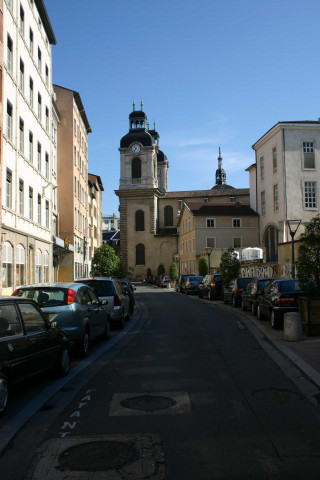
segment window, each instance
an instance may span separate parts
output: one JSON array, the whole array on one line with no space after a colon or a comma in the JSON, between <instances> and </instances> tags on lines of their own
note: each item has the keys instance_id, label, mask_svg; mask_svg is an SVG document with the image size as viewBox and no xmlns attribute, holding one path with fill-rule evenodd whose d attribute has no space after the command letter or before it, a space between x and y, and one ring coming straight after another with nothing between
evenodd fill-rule
<instances>
[{"instance_id":1,"label":"window","mask_svg":"<svg viewBox=\"0 0 320 480\"><path fill-rule=\"evenodd\" d=\"M19 151L22 153L24 153L24 122L20 117L19 122Z\"/></svg>"},{"instance_id":2,"label":"window","mask_svg":"<svg viewBox=\"0 0 320 480\"><path fill-rule=\"evenodd\" d=\"M215 226L215 219L213 218L207 218L206 221L206 227L209 228L214 228Z\"/></svg>"},{"instance_id":3,"label":"window","mask_svg":"<svg viewBox=\"0 0 320 480\"><path fill-rule=\"evenodd\" d=\"M137 244L136 247L136 265L145 265L145 246L142 244Z\"/></svg>"},{"instance_id":4,"label":"window","mask_svg":"<svg viewBox=\"0 0 320 480\"><path fill-rule=\"evenodd\" d=\"M316 182L311 182L309 181L304 183L304 204L305 208L310 209L315 209L317 208L316 187Z\"/></svg>"},{"instance_id":5,"label":"window","mask_svg":"<svg viewBox=\"0 0 320 480\"><path fill-rule=\"evenodd\" d=\"M47 86L49 86L49 69L47 65L45 65L45 81Z\"/></svg>"},{"instance_id":6,"label":"window","mask_svg":"<svg viewBox=\"0 0 320 480\"><path fill-rule=\"evenodd\" d=\"M46 199L45 206L45 224L47 229L49 229L49 203Z\"/></svg>"},{"instance_id":7,"label":"window","mask_svg":"<svg viewBox=\"0 0 320 480\"><path fill-rule=\"evenodd\" d=\"M41 173L41 145L38 141L37 146L37 168Z\"/></svg>"},{"instance_id":8,"label":"window","mask_svg":"<svg viewBox=\"0 0 320 480\"><path fill-rule=\"evenodd\" d=\"M41 225L41 196L42 195L38 194L38 198L37 215L37 220L39 225Z\"/></svg>"},{"instance_id":9,"label":"window","mask_svg":"<svg viewBox=\"0 0 320 480\"><path fill-rule=\"evenodd\" d=\"M45 154L45 178L48 179L49 177L49 156L47 152Z\"/></svg>"},{"instance_id":10,"label":"window","mask_svg":"<svg viewBox=\"0 0 320 480\"><path fill-rule=\"evenodd\" d=\"M167 205L164 209L164 225L167 226L173 226L173 208L171 205Z\"/></svg>"},{"instance_id":11,"label":"window","mask_svg":"<svg viewBox=\"0 0 320 480\"><path fill-rule=\"evenodd\" d=\"M33 163L33 134L30 130L29 132L29 162L32 163Z\"/></svg>"},{"instance_id":12,"label":"window","mask_svg":"<svg viewBox=\"0 0 320 480\"><path fill-rule=\"evenodd\" d=\"M18 209L20 215L24 215L24 183L22 179L19 179L19 189L18 206L19 211Z\"/></svg>"},{"instance_id":13,"label":"window","mask_svg":"<svg viewBox=\"0 0 320 480\"><path fill-rule=\"evenodd\" d=\"M261 215L266 215L266 208L265 195L265 191L264 191L262 192L261 193Z\"/></svg>"},{"instance_id":14,"label":"window","mask_svg":"<svg viewBox=\"0 0 320 480\"><path fill-rule=\"evenodd\" d=\"M6 131L8 139L12 140L12 124L13 126L12 119L12 110L13 112L12 106L10 102L7 102L7 126Z\"/></svg>"},{"instance_id":15,"label":"window","mask_svg":"<svg viewBox=\"0 0 320 480\"><path fill-rule=\"evenodd\" d=\"M31 28L30 27L29 34L29 48L31 56L33 56L33 32Z\"/></svg>"},{"instance_id":16,"label":"window","mask_svg":"<svg viewBox=\"0 0 320 480\"><path fill-rule=\"evenodd\" d=\"M262 155L260 158L260 180L263 181L264 179L264 158Z\"/></svg>"},{"instance_id":17,"label":"window","mask_svg":"<svg viewBox=\"0 0 320 480\"><path fill-rule=\"evenodd\" d=\"M22 93L23 91L24 93L24 63L20 57L20 64L19 81L19 87Z\"/></svg>"},{"instance_id":18,"label":"window","mask_svg":"<svg viewBox=\"0 0 320 480\"><path fill-rule=\"evenodd\" d=\"M233 224L233 228L240 228L241 226L241 219L237 218L235 218L232 220Z\"/></svg>"},{"instance_id":19,"label":"window","mask_svg":"<svg viewBox=\"0 0 320 480\"><path fill-rule=\"evenodd\" d=\"M7 168L6 171L6 207L11 209L12 207L12 172L11 170Z\"/></svg>"},{"instance_id":20,"label":"window","mask_svg":"<svg viewBox=\"0 0 320 480\"><path fill-rule=\"evenodd\" d=\"M38 68L41 74L42 60L42 56L40 48L38 46Z\"/></svg>"},{"instance_id":21,"label":"window","mask_svg":"<svg viewBox=\"0 0 320 480\"><path fill-rule=\"evenodd\" d=\"M32 108L33 108L33 97L34 99L33 90L33 80L30 76L29 81L29 103Z\"/></svg>"},{"instance_id":22,"label":"window","mask_svg":"<svg viewBox=\"0 0 320 480\"><path fill-rule=\"evenodd\" d=\"M278 185L274 185L273 188L273 202L274 210L275 212L279 210L278 197Z\"/></svg>"},{"instance_id":23,"label":"window","mask_svg":"<svg viewBox=\"0 0 320 480\"><path fill-rule=\"evenodd\" d=\"M312 142L303 142L303 167L305 168L309 168L313 169L315 168L315 164L314 147Z\"/></svg>"},{"instance_id":24,"label":"window","mask_svg":"<svg viewBox=\"0 0 320 480\"><path fill-rule=\"evenodd\" d=\"M216 248L216 238L214 237L207 237L206 240L206 247Z\"/></svg>"},{"instance_id":25,"label":"window","mask_svg":"<svg viewBox=\"0 0 320 480\"><path fill-rule=\"evenodd\" d=\"M233 237L233 248L241 248L242 243L241 239L242 241L241 237Z\"/></svg>"},{"instance_id":26,"label":"window","mask_svg":"<svg viewBox=\"0 0 320 480\"><path fill-rule=\"evenodd\" d=\"M19 29L22 36L24 36L24 10L21 4L20 5L20 16Z\"/></svg>"},{"instance_id":27,"label":"window","mask_svg":"<svg viewBox=\"0 0 320 480\"><path fill-rule=\"evenodd\" d=\"M132 179L140 179L141 177L141 160L138 158L134 158L132 161Z\"/></svg>"},{"instance_id":28,"label":"window","mask_svg":"<svg viewBox=\"0 0 320 480\"><path fill-rule=\"evenodd\" d=\"M19 244L16 249L16 286L20 286L25 284L25 249L23 245Z\"/></svg>"},{"instance_id":29,"label":"window","mask_svg":"<svg viewBox=\"0 0 320 480\"><path fill-rule=\"evenodd\" d=\"M77 155L76 146L74 146L74 165L78 164L77 163Z\"/></svg>"},{"instance_id":30,"label":"window","mask_svg":"<svg viewBox=\"0 0 320 480\"><path fill-rule=\"evenodd\" d=\"M40 283L41 281L41 275L42 257L42 253L40 249L37 249L36 254L36 283Z\"/></svg>"},{"instance_id":31,"label":"window","mask_svg":"<svg viewBox=\"0 0 320 480\"><path fill-rule=\"evenodd\" d=\"M74 135L76 138L77 128L76 119L74 119Z\"/></svg>"},{"instance_id":32,"label":"window","mask_svg":"<svg viewBox=\"0 0 320 480\"><path fill-rule=\"evenodd\" d=\"M277 149L276 147L272 149L273 163L273 172L274 174L277 173Z\"/></svg>"},{"instance_id":33,"label":"window","mask_svg":"<svg viewBox=\"0 0 320 480\"><path fill-rule=\"evenodd\" d=\"M38 95L38 118L41 122L42 110L41 112L42 108L42 98L39 92Z\"/></svg>"},{"instance_id":34,"label":"window","mask_svg":"<svg viewBox=\"0 0 320 480\"><path fill-rule=\"evenodd\" d=\"M33 191L32 187L29 187L29 219L32 220L33 220Z\"/></svg>"},{"instance_id":35,"label":"window","mask_svg":"<svg viewBox=\"0 0 320 480\"><path fill-rule=\"evenodd\" d=\"M13 71L13 42L10 36L8 34L7 36L7 67L10 73L14 72Z\"/></svg>"},{"instance_id":36,"label":"window","mask_svg":"<svg viewBox=\"0 0 320 480\"><path fill-rule=\"evenodd\" d=\"M145 230L144 223L144 212L141 210L137 210L135 214L135 230L138 231L143 231Z\"/></svg>"},{"instance_id":37,"label":"window","mask_svg":"<svg viewBox=\"0 0 320 480\"><path fill-rule=\"evenodd\" d=\"M45 128L48 133L49 130L49 110L47 106L45 109Z\"/></svg>"},{"instance_id":38,"label":"window","mask_svg":"<svg viewBox=\"0 0 320 480\"><path fill-rule=\"evenodd\" d=\"M13 266L12 267L13 261L13 249L12 244L6 241L3 245L2 250L2 287L4 288L8 288L13 286L13 274L12 270Z\"/></svg>"},{"instance_id":39,"label":"window","mask_svg":"<svg viewBox=\"0 0 320 480\"><path fill-rule=\"evenodd\" d=\"M44 262L43 281L45 282L49 282L49 254L46 250L44 253Z\"/></svg>"}]
</instances>

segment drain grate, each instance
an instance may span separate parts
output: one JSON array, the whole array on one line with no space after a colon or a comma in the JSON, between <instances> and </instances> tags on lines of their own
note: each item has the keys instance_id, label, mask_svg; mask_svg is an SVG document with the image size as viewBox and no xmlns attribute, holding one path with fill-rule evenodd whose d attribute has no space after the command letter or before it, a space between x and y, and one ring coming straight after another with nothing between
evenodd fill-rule
<instances>
[{"instance_id":1,"label":"drain grate","mask_svg":"<svg viewBox=\"0 0 320 480\"><path fill-rule=\"evenodd\" d=\"M152 412L154 411L168 409L176 405L176 401L171 398L163 396L147 395L137 396L126 399L121 401L120 403L123 407L136 410L140 410L148 412Z\"/></svg>"},{"instance_id":2,"label":"drain grate","mask_svg":"<svg viewBox=\"0 0 320 480\"><path fill-rule=\"evenodd\" d=\"M97 441L95 442L85 443L77 445L66 450L58 457L61 468L73 471L104 471L122 467L135 461L138 457L138 452L132 443L128 443L113 441Z\"/></svg>"},{"instance_id":3,"label":"drain grate","mask_svg":"<svg viewBox=\"0 0 320 480\"><path fill-rule=\"evenodd\" d=\"M260 399L266 399L273 402L282 404L294 402L299 401L303 399L303 395L299 393L291 391L273 388L269 389L254 391L252 395Z\"/></svg>"}]
</instances>

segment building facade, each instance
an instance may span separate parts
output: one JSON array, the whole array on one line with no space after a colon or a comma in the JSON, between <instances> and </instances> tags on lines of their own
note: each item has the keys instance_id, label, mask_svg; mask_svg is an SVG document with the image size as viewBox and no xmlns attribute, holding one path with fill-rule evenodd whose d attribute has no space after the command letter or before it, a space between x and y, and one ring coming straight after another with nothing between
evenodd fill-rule
<instances>
[{"instance_id":1,"label":"building facade","mask_svg":"<svg viewBox=\"0 0 320 480\"><path fill-rule=\"evenodd\" d=\"M103 185L100 176L92 174L88 174L89 208L89 234L88 245L89 263L90 261L89 269L89 273L91 269L91 260L97 249L101 246L103 242L102 233L102 191L104 191Z\"/></svg>"},{"instance_id":2,"label":"building facade","mask_svg":"<svg viewBox=\"0 0 320 480\"><path fill-rule=\"evenodd\" d=\"M84 276L88 276L90 270L89 257L89 229L88 174L88 135L91 130L79 93L60 86L54 85L54 91L56 95L56 102L60 117L60 122L58 128L58 136L57 167L59 182L58 192L59 218L59 235L67 249L72 253L63 257L59 265L59 281L69 281Z\"/></svg>"},{"instance_id":3,"label":"building facade","mask_svg":"<svg viewBox=\"0 0 320 480\"><path fill-rule=\"evenodd\" d=\"M51 55L51 47L56 41L44 4L42 0L29 1L5 0L3 4L3 27L4 49L3 82L3 113L2 120L5 127L3 132L2 179L2 294L11 294L17 286L27 283L36 283L53 279L52 255L52 221L53 201L51 147L52 86L51 77L52 64Z\"/></svg>"},{"instance_id":4,"label":"building facade","mask_svg":"<svg viewBox=\"0 0 320 480\"><path fill-rule=\"evenodd\" d=\"M111 215L103 215L102 218L102 229L103 231L107 231L118 230L120 227L120 218L114 213Z\"/></svg>"}]
</instances>

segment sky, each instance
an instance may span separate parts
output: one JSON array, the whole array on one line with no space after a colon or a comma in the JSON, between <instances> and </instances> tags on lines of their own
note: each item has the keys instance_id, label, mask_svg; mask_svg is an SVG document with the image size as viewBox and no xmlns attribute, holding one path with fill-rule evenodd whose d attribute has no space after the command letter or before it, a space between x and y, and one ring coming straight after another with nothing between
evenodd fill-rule
<instances>
[{"instance_id":1,"label":"sky","mask_svg":"<svg viewBox=\"0 0 320 480\"><path fill-rule=\"evenodd\" d=\"M113 191L119 188L120 166L119 139L129 131L129 116L135 99L137 111L141 101L152 129L155 121L160 138L160 147L169 160L168 183L170 191L210 189L214 185L220 147L228 184L238 188L249 188L249 174L244 170L256 161L252 145L278 121L317 120L320 116L319 100L320 78L319 38L320 0L94 0L44 0L57 42L52 48L52 70L53 83L79 92L92 131L89 135L89 172L100 176L103 183L103 215L118 214L118 198Z\"/></svg>"}]
</instances>

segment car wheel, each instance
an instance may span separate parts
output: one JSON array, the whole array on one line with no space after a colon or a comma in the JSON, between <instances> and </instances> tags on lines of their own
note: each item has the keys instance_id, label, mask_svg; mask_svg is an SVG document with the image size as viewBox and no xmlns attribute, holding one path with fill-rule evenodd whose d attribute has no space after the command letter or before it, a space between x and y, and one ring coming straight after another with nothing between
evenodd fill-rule
<instances>
[{"instance_id":1,"label":"car wheel","mask_svg":"<svg viewBox=\"0 0 320 480\"><path fill-rule=\"evenodd\" d=\"M1 416L4 412L7 406L9 393L8 383L6 375L4 373L0 373L0 414Z\"/></svg>"},{"instance_id":2,"label":"car wheel","mask_svg":"<svg viewBox=\"0 0 320 480\"><path fill-rule=\"evenodd\" d=\"M56 373L56 376L60 377L64 377L68 375L69 374L71 361L70 357L70 353L69 349L65 346L64 346L61 352L59 361L57 365L55 373Z\"/></svg>"},{"instance_id":3,"label":"car wheel","mask_svg":"<svg viewBox=\"0 0 320 480\"><path fill-rule=\"evenodd\" d=\"M90 342L90 335L88 330L86 330L81 341L79 345L79 350L80 356L85 357L88 355Z\"/></svg>"},{"instance_id":4,"label":"car wheel","mask_svg":"<svg viewBox=\"0 0 320 480\"><path fill-rule=\"evenodd\" d=\"M107 321L104 334L103 333L103 337L106 341L107 340L109 339L111 334L111 330L110 325L109 318L107 318Z\"/></svg>"},{"instance_id":5,"label":"car wheel","mask_svg":"<svg viewBox=\"0 0 320 480\"><path fill-rule=\"evenodd\" d=\"M244 303L242 299L241 306L243 311L246 311L247 309L246 305Z\"/></svg>"},{"instance_id":6,"label":"car wheel","mask_svg":"<svg viewBox=\"0 0 320 480\"><path fill-rule=\"evenodd\" d=\"M235 307L237 306L237 303L236 298L237 297L233 296L232 301L232 306Z\"/></svg>"},{"instance_id":7,"label":"car wheel","mask_svg":"<svg viewBox=\"0 0 320 480\"><path fill-rule=\"evenodd\" d=\"M203 294L200 292L199 291L198 295L201 300L203 298Z\"/></svg>"},{"instance_id":8,"label":"car wheel","mask_svg":"<svg viewBox=\"0 0 320 480\"><path fill-rule=\"evenodd\" d=\"M214 300L214 296L212 292L211 293L211 289L208 293L208 298L211 302L212 301Z\"/></svg>"},{"instance_id":9,"label":"car wheel","mask_svg":"<svg viewBox=\"0 0 320 480\"><path fill-rule=\"evenodd\" d=\"M123 329L125 324L124 319L124 313L122 310L121 317L118 323L119 329L123 330L121 329Z\"/></svg>"},{"instance_id":10,"label":"car wheel","mask_svg":"<svg viewBox=\"0 0 320 480\"><path fill-rule=\"evenodd\" d=\"M259 320L262 320L263 319L263 315L261 311L260 305L258 305L257 310L257 316Z\"/></svg>"},{"instance_id":11,"label":"car wheel","mask_svg":"<svg viewBox=\"0 0 320 480\"><path fill-rule=\"evenodd\" d=\"M228 303L226 298L227 297L223 296L223 303L226 304Z\"/></svg>"},{"instance_id":12,"label":"car wheel","mask_svg":"<svg viewBox=\"0 0 320 480\"><path fill-rule=\"evenodd\" d=\"M280 325L279 318L274 311L271 311L270 320L272 329L279 329Z\"/></svg>"},{"instance_id":13,"label":"car wheel","mask_svg":"<svg viewBox=\"0 0 320 480\"><path fill-rule=\"evenodd\" d=\"M252 315L256 316L257 314L257 312L256 307L254 303L252 303L251 306L251 311Z\"/></svg>"}]
</instances>

